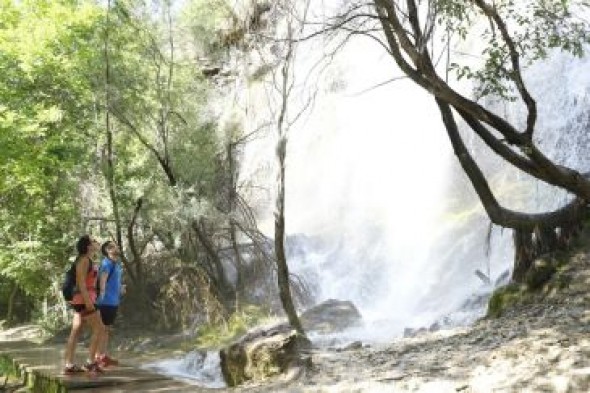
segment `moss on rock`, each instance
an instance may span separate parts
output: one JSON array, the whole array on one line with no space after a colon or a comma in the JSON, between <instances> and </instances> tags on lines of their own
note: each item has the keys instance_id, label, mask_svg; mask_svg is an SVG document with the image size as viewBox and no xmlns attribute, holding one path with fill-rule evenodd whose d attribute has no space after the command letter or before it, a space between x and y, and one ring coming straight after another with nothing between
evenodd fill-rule
<instances>
[{"instance_id":1,"label":"moss on rock","mask_svg":"<svg viewBox=\"0 0 590 393\"><path fill-rule=\"evenodd\" d=\"M60 380L54 376L42 374L40 372L24 367L19 366L13 359L6 355L0 355L0 375L11 377L19 381L19 385L21 385L30 392L37 393L65 393L67 390Z\"/></svg>"},{"instance_id":2,"label":"moss on rock","mask_svg":"<svg viewBox=\"0 0 590 393\"><path fill-rule=\"evenodd\" d=\"M488 304L488 311L486 317L493 318L501 317L507 309L519 304L530 302L536 297L553 296L568 287L572 279L570 264L573 253L562 250L544 255L536 259L531 265L524 278L524 284L512 283L506 286L496 289L490 298Z\"/></svg>"},{"instance_id":3,"label":"moss on rock","mask_svg":"<svg viewBox=\"0 0 590 393\"><path fill-rule=\"evenodd\" d=\"M497 318L502 315L506 308L519 302L524 295L525 290L518 284L513 283L495 290L490 299L488 305L487 317Z\"/></svg>"}]
</instances>

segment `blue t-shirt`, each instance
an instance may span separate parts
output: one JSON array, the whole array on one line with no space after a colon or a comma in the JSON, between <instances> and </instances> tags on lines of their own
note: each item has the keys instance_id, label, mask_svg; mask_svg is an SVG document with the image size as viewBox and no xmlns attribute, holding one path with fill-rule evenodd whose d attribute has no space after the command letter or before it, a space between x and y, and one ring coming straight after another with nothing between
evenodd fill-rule
<instances>
[{"instance_id":1,"label":"blue t-shirt","mask_svg":"<svg viewBox=\"0 0 590 393\"><path fill-rule=\"evenodd\" d=\"M99 305L114 306L118 306L120 302L122 272L121 264L113 261L105 257L102 261L99 270L99 277L101 277L103 273L107 273L107 281L105 290L98 299L97 304Z\"/></svg>"}]
</instances>

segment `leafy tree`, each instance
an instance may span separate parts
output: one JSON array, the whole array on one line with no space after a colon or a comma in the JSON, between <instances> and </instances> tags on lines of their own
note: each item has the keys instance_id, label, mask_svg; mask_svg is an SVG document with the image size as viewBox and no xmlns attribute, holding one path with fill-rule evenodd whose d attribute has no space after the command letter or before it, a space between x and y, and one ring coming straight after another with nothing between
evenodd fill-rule
<instances>
[{"instance_id":1,"label":"leafy tree","mask_svg":"<svg viewBox=\"0 0 590 393\"><path fill-rule=\"evenodd\" d=\"M91 48L100 19L99 9L91 4L80 4L69 1L2 1L0 15L0 143L2 147L0 155L0 220L2 227L0 234L0 276L8 277L30 296L39 297L46 294L51 279L60 273L67 262L73 238L79 227L80 204L72 201L81 202L81 183L91 170L93 141L92 137L94 104L87 76L94 66L96 58Z\"/></svg>"},{"instance_id":2,"label":"leafy tree","mask_svg":"<svg viewBox=\"0 0 590 393\"><path fill-rule=\"evenodd\" d=\"M117 234L126 226L126 237L120 242L128 247L129 260L125 262L137 292L145 292L150 281L165 281L166 277L156 277L158 271L146 272L149 256L144 254L145 247L152 239L156 239L181 260L181 269L197 266L203 269L218 294L230 288L215 242L217 227L206 223L220 215L217 209L224 168L219 157L222 149L218 142L214 123L202 115L208 95L209 83L202 75L184 34L177 26L177 17L170 2L154 2L148 6L137 2L118 1L110 3L108 25L104 33L107 89L102 88L101 100L106 103L104 116L110 119L106 124L105 177L112 204L104 220L114 219ZM117 218L116 205L120 211ZM230 295L221 298L234 298Z\"/></svg>"},{"instance_id":3,"label":"leafy tree","mask_svg":"<svg viewBox=\"0 0 590 393\"><path fill-rule=\"evenodd\" d=\"M147 3L140 1L7 1L1 1L0 32L0 138L2 149L0 156L0 216L3 228L0 238L0 281L18 285L19 291L2 291L3 300L23 290L36 298L46 297L62 272L78 232L92 229L103 237L113 236L125 248L127 275L136 286L129 292L146 295L135 300L146 306L159 295L148 289L168 280L158 264L158 253L146 254L146 246L156 238L158 246L165 245L169 265L176 268L180 256L180 269L202 269L195 275L225 300L234 298L219 251L227 245L227 222L232 213L226 209L230 172L235 173L236 161L228 167L224 161L225 147L219 140L214 118L203 116L210 86L198 53L216 52L209 57L223 56L224 47L217 22L231 16L230 8L221 1L212 6L203 1L192 10L206 10L213 19L199 15L192 27L202 40L198 45L177 23L176 6L169 1Z\"/></svg>"},{"instance_id":4,"label":"leafy tree","mask_svg":"<svg viewBox=\"0 0 590 393\"><path fill-rule=\"evenodd\" d=\"M236 25L238 25L238 19L227 0L193 0L188 3L181 16L181 22L190 33L194 49L197 54L208 57L212 61L223 60L227 53L228 46L232 44L232 38L236 39Z\"/></svg>"}]
</instances>

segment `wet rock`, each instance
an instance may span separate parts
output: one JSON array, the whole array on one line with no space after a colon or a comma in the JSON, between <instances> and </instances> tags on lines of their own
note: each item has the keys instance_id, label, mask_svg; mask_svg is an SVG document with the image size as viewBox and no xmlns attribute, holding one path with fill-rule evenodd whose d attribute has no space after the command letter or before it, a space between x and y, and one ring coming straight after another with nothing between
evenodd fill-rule
<instances>
[{"instance_id":1,"label":"wet rock","mask_svg":"<svg viewBox=\"0 0 590 393\"><path fill-rule=\"evenodd\" d=\"M359 349L363 348L363 343L360 341L355 341L347 345L340 349L338 350L342 351L346 351Z\"/></svg>"},{"instance_id":2,"label":"wet rock","mask_svg":"<svg viewBox=\"0 0 590 393\"><path fill-rule=\"evenodd\" d=\"M213 66L209 67L205 67L201 69L202 74L206 77L212 77L218 75L221 71L221 67L216 66Z\"/></svg>"},{"instance_id":3,"label":"wet rock","mask_svg":"<svg viewBox=\"0 0 590 393\"><path fill-rule=\"evenodd\" d=\"M588 315L587 309L577 305L576 300L584 298L579 296L572 296L572 292L558 292L555 296L547 297L538 292L529 294L523 303L523 288L518 286L502 289L495 300L501 308L501 316L494 320L481 320L468 329L468 334L441 339L424 332L419 341L402 341L398 354L403 354L404 371L411 375L416 385L406 388L395 384L395 391L413 391L427 385L432 378L451 375L456 378L457 384L450 389L440 391L471 391L479 380L465 377L473 373L498 373L498 379L490 381L492 390L505 391L521 391L525 385L530 391L547 391L546 381L538 377L550 373L558 375L560 387L554 391L588 391L590 380L587 373L588 359L587 343L588 325L580 320L584 315ZM585 282L578 271L570 275L573 285L581 285ZM374 362L358 361L358 367L377 366ZM420 329L407 329L406 334L415 335ZM590 271L590 265L586 265L581 271ZM449 366L446 371L440 365ZM507 379L511 385L503 385Z\"/></svg>"},{"instance_id":4,"label":"wet rock","mask_svg":"<svg viewBox=\"0 0 590 393\"><path fill-rule=\"evenodd\" d=\"M361 324L362 318L361 314L352 302L332 299L329 299L305 311L300 318L305 331L315 331L325 333L332 333L341 331L351 327L358 326Z\"/></svg>"},{"instance_id":5,"label":"wet rock","mask_svg":"<svg viewBox=\"0 0 590 393\"><path fill-rule=\"evenodd\" d=\"M406 338L416 337L420 335L429 332L427 331L429 330L424 327L420 327L422 328L404 328L403 337Z\"/></svg>"},{"instance_id":6,"label":"wet rock","mask_svg":"<svg viewBox=\"0 0 590 393\"><path fill-rule=\"evenodd\" d=\"M250 332L228 347L220 351L221 368L223 376L228 386L236 386L247 381L263 381L271 377L287 372L295 368L309 367L311 361L306 351L311 347L309 340L297 334L295 330L285 323L267 328L261 328Z\"/></svg>"}]
</instances>

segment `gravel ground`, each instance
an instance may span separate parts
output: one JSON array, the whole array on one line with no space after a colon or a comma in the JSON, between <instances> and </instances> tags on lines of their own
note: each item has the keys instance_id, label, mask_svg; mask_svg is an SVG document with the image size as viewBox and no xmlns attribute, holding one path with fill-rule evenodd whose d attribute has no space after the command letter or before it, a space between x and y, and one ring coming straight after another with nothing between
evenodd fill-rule
<instances>
[{"instance_id":1,"label":"gravel ground","mask_svg":"<svg viewBox=\"0 0 590 393\"><path fill-rule=\"evenodd\" d=\"M479 321L470 327L444 331L399 340L390 344L378 346L360 346L356 349L344 350L315 350L312 355L313 367L295 382L246 388L242 391L259 392L428 392L436 393L455 392L556 392L590 392L590 259L588 253L580 253L573 257L565 272L573 279L569 286L557 293L536 295L529 304L512 307L500 318Z\"/></svg>"}]
</instances>

